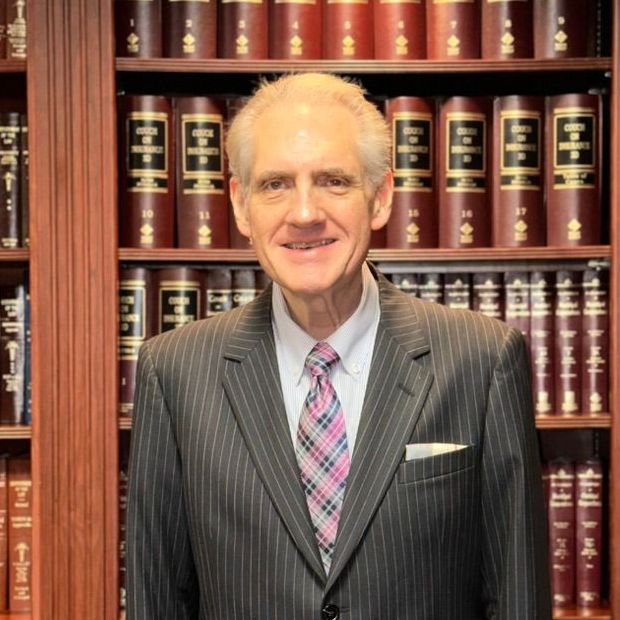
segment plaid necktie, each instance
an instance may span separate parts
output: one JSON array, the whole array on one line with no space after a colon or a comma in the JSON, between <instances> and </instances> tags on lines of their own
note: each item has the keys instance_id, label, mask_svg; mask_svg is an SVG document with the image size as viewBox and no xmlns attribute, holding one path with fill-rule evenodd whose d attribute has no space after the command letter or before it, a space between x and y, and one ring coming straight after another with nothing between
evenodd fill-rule
<instances>
[{"instance_id":1,"label":"plaid necktie","mask_svg":"<svg viewBox=\"0 0 620 620\"><path fill-rule=\"evenodd\" d=\"M343 413L339 400L329 378L330 367L339 359L337 353L326 342L318 342L308 355L305 364L312 376L310 389L304 403L298 427L296 453L309 510L325 571L329 573L350 462Z\"/></svg>"}]
</instances>

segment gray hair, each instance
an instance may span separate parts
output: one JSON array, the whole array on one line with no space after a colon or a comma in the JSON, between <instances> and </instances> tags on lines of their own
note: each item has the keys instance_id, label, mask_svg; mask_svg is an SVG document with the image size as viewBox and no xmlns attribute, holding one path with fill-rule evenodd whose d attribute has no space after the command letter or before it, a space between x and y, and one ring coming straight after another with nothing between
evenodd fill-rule
<instances>
[{"instance_id":1,"label":"gray hair","mask_svg":"<svg viewBox=\"0 0 620 620\"><path fill-rule=\"evenodd\" d=\"M254 124L263 113L275 105L289 105L293 103L328 104L341 105L352 112L357 122L359 130L358 146L360 159L367 179L375 191L380 187L391 162L390 144L391 140L388 125L378 109L364 97L365 92L362 87L346 79L326 73L301 73L282 76L276 80L262 82L254 94L236 116L230 126L226 141L226 148L231 172L239 181L244 192L249 188L252 156L251 141Z\"/></svg>"}]
</instances>

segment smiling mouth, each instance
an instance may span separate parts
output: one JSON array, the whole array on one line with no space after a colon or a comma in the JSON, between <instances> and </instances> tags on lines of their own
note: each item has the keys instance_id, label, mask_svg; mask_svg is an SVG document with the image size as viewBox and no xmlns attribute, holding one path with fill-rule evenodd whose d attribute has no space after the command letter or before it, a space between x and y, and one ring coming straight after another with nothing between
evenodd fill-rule
<instances>
[{"instance_id":1,"label":"smiling mouth","mask_svg":"<svg viewBox=\"0 0 620 620\"><path fill-rule=\"evenodd\" d=\"M325 239L321 240L312 242L304 242L290 243L284 244L286 248L296 250L309 250L314 249L319 247L323 247L334 243L334 239Z\"/></svg>"}]
</instances>

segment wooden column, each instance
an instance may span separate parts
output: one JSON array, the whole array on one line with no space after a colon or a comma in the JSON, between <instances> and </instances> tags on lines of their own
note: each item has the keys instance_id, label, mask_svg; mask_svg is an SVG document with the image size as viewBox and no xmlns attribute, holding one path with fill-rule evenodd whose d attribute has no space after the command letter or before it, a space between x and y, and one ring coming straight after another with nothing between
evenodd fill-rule
<instances>
[{"instance_id":1,"label":"wooden column","mask_svg":"<svg viewBox=\"0 0 620 620\"><path fill-rule=\"evenodd\" d=\"M116 412L116 199L113 30L111 0L32 0L29 4L28 95L31 179L31 236L33 423L32 456L35 487L34 526L34 618L58 620L118 619L117 552L117 472L118 448Z\"/></svg>"}]
</instances>

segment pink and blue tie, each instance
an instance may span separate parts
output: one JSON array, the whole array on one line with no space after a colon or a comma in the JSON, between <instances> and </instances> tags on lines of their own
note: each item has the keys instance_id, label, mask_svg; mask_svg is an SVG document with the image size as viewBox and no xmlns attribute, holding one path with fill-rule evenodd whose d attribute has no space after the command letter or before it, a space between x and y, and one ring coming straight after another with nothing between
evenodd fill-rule
<instances>
[{"instance_id":1,"label":"pink and blue tie","mask_svg":"<svg viewBox=\"0 0 620 620\"><path fill-rule=\"evenodd\" d=\"M308 356L305 363L311 374L310 390L305 400L298 427L296 453L309 510L325 571L329 574L350 462L343 411L329 376L330 367L336 363L339 357L332 347L324 342L318 342Z\"/></svg>"}]
</instances>

